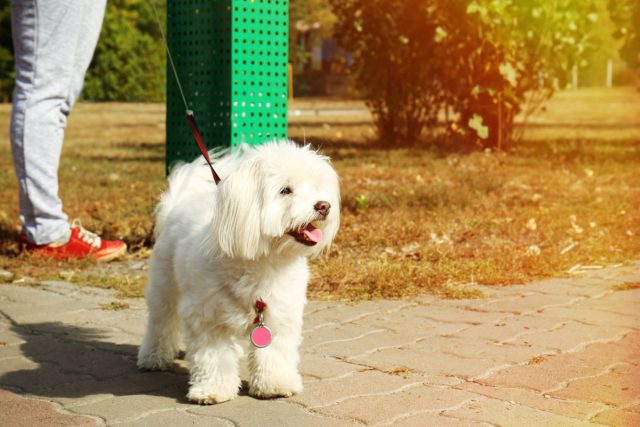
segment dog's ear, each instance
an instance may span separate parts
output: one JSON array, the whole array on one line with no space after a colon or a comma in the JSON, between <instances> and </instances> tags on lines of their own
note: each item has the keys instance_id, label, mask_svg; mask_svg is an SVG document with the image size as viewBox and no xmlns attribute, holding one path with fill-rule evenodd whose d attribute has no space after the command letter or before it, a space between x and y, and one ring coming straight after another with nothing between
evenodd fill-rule
<instances>
[{"instance_id":1,"label":"dog's ear","mask_svg":"<svg viewBox=\"0 0 640 427\"><path fill-rule=\"evenodd\" d=\"M216 192L216 204L213 225L214 238L219 242L219 247L225 255L236 258L255 259L265 251L264 245L261 238L262 234L260 216L263 202L260 195L258 178L260 166L256 158L249 161L237 162L237 168L221 181Z\"/></svg>"}]
</instances>

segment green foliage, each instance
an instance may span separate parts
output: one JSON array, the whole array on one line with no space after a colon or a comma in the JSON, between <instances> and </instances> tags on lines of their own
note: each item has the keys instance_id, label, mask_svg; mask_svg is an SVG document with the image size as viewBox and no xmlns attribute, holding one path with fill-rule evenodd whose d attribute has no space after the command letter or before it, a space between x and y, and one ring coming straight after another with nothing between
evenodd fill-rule
<instances>
[{"instance_id":1,"label":"green foliage","mask_svg":"<svg viewBox=\"0 0 640 427\"><path fill-rule=\"evenodd\" d=\"M289 0L290 7L289 44L289 55L290 61L296 69L301 68L309 62L311 55L310 48L314 42L320 40L324 37L330 36L335 20L335 15L333 14L328 0Z\"/></svg>"},{"instance_id":2,"label":"green foliage","mask_svg":"<svg viewBox=\"0 0 640 427\"><path fill-rule=\"evenodd\" d=\"M566 81L573 67L579 66L590 46L589 29L599 18L594 5L597 0L356 0L331 0L337 17L336 36L343 47L354 53L356 79L376 118L381 139L387 142L416 139L423 128L434 123L438 111L444 106L453 111L448 129L483 147L495 146L504 147L512 140L514 118L523 108L534 109L554 91L554 81Z\"/></svg>"},{"instance_id":3,"label":"green foliage","mask_svg":"<svg viewBox=\"0 0 640 427\"><path fill-rule=\"evenodd\" d=\"M617 27L613 37L621 41L621 47L620 52L623 59L627 62L630 67L636 69L640 74L640 2L637 0L609 0L608 6L611 19L616 23Z\"/></svg>"},{"instance_id":4,"label":"green foliage","mask_svg":"<svg viewBox=\"0 0 640 427\"><path fill-rule=\"evenodd\" d=\"M585 66L584 55L590 48L590 27L599 20L594 0L529 0L525 1L505 0L475 0L457 2L462 6L466 3L466 10L462 11L444 7L438 15L439 24L451 36L441 43L446 70L445 85L450 95L448 101L459 115L459 121L454 128L472 139L482 147L491 146L504 147L512 141L514 117L525 107L529 114L554 92L554 81L566 82L573 67ZM480 132L475 125L480 119L483 126Z\"/></svg>"},{"instance_id":5,"label":"green foliage","mask_svg":"<svg viewBox=\"0 0 640 427\"><path fill-rule=\"evenodd\" d=\"M433 59L436 25L430 17L424 0L330 0L337 16L336 37L343 47L355 54L354 74L359 87L375 117L380 138L387 142L416 140L426 125L434 124L439 106L442 102L441 83L433 77L444 73L440 69L441 64Z\"/></svg>"},{"instance_id":6,"label":"green foliage","mask_svg":"<svg viewBox=\"0 0 640 427\"><path fill-rule=\"evenodd\" d=\"M164 49L151 5L148 1L138 0L109 0L101 34L91 66L88 72L83 92L83 97L91 100L112 101L160 101L164 99L165 59ZM13 89L14 73L14 63L10 24L10 0L0 0L0 78L0 100L9 100ZM163 14L160 21L164 22ZM162 7L159 13L164 13Z\"/></svg>"},{"instance_id":7,"label":"green foliage","mask_svg":"<svg viewBox=\"0 0 640 427\"><path fill-rule=\"evenodd\" d=\"M105 101L160 101L164 99L165 63L165 49L155 21L153 9L148 1L136 0L109 0L101 35L91 66L87 74L83 95L86 99ZM164 23L164 17L160 18Z\"/></svg>"},{"instance_id":8,"label":"green foliage","mask_svg":"<svg viewBox=\"0 0 640 427\"><path fill-rule=\"evenodd\" d=\"M4 101L9 100L13 89L14 79L14 71L13 48L11 34L11 23L10 4L9 0L0 0L0 32L0 101Z\"/></svg>"}]
</instances>

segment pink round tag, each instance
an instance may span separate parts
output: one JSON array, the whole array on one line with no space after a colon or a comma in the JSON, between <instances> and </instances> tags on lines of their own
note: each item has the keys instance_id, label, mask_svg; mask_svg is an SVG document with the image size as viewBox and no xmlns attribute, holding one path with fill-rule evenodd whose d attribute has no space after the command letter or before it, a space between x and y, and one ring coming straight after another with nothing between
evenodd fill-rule
<instances>
[{"instance_id":1,"label":"pink round tag","mask_svg":"<svg viewBox=\"0 0 640 427\"><path fill-rule=\"evenodd\" d=\"M255 347L262 348L266 347L270 344L272 337L271 332L269 328L263 325L257 325L253 330L250 336L250 340Z\"/></svg>"}]
</instances>

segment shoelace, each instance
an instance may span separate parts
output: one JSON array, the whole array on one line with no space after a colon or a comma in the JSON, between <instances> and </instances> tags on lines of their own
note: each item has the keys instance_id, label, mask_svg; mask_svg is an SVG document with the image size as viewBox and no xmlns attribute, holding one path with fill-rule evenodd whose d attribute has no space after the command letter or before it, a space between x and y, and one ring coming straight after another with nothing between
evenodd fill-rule
<instances>
[{"instance_id":1,"label":"shoelace","mask_svg":"<svg viewBox=\"0 0 640 427\"><path fill-rule=\"evenodd\" d=\"M98 250L101 246L101 238L96 234L85 229L82 225L79 219L75 218L71 224L71 228L78 228L78 237L84 242L92 246Z\"/></svg>"}]
</instances>

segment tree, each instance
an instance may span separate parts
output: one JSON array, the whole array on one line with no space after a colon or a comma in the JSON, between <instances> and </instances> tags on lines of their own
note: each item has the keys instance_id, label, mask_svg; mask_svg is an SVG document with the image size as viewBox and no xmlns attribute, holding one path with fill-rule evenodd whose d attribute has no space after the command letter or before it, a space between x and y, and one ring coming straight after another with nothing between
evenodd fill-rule
<instances>
[{"instance_id":1,"label":"tree","mask_svg":"<svg viewBox=\"0 0 640 427\"><path fill-rule=\"evenodd\" d=\"M164 101L165 91L164 85L165 77L165 49L155 19L153 10L149 2L141 0L109 0L100 38L91 66L87 74L83 95L87 99L103 101Z\"/></svg>"},{"instance_id":2,"label":"tree","mask_svg":"<svg viewBox=\"0 0 640 427\"><path fill-rule=\"evenodd\" d=\"M433 58L436 25L431 15L433 11L427 8L425 0L330 0L337 18L335 36L340 44L354 55L354 74L360 90L376 119L378 134L381 140L391 143L398 141L414 141L426 126L434 124L442 98L441 82L435 77L444 74L439 68L441 63Z\"/></svg>"},{"instance_id":3,"label":"tree","mask_svg":"<svg viewBox=\"0 0 640 427\"><path fill-rule=\"evenodd\" d=\"M328 0L290 0L289 52L289 60L293 64L295 69L299 69L308 64L311 54L309 49L313 45L314 39L326 37L331 35L336 16L333 14Z\"/></svg>"},{"instance_id":4,"label":"tree","mask_svg":"<svg viewBox=\"0 0 640 427\"><path fill-rule=\"evenodd\" d=\"M443 9L441 15L446 18L439 23L451 37L443 39L443 47L446 52L447 70L459 80L446 85L452 95L450 100L460 116L458 127L482 147L495 147L502 148L512 143L515 117L524 109L525 116L530 114L555 91L554 81L567 81L573 68L586 65L583 58L590 47L590 27L599 20L594 0L529 0L525 1L503 0L474 0L466 3L466 10L453 12L458 16L465 17L453 27L450 7Z\"/></svg>"},{"instance_id":5,"label":"tree","mask_svg":"<svg viewBox=\"0 0 640 427\"><path fill-rule=\"evenodd\" d=\"M343 46L354 54L356 79L376 118L381 138L387 141L416 138L425 126L432 125L438 111L444 104L452 109L448 129L467 137L481 147L505 147L513 139L514 118L524 108L530 112L554 91L554 79L566 79L573 67L579 65L584 54L589 48L589 27L599 20L592 0L393 0L331 0L337 17L336 36Z\"/></svg>"},{"instance_id":6,"label":"tree","mask_svg":"<svg viewBox=\"0 0 640 427\"><path fill-rule=\"evenodd\" d=\"M608 6L611 19L618 26L613 36L621 42L620 55L631 68L636 70L640 77L640 2L637 0L609 0Z\"/></svg>"}]
</instances>

